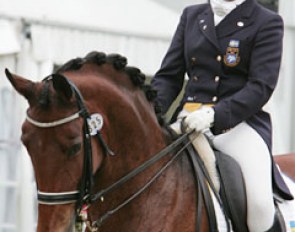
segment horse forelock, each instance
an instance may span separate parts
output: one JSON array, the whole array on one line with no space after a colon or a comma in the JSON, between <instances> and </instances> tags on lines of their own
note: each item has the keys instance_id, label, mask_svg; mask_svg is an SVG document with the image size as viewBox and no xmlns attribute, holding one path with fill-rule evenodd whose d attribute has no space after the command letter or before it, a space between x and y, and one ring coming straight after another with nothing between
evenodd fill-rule
<instances>
[{"instance_id":1,"label":"horse forelock","mask_svg":"<svg viewBox=\"0 0 295 232\"><path fill-rule=\"evenodd\" d=\"M29 106L34 107L36 107L42 110L42 111L46 111L52 108L62 109L71 108L73 104L74 106L74 100L68 100L60 96L60 94L55 91L52 85L52 84L51 80L45 80L38 84L35 93L35 101L32 101L31 105Z\"/></svg>"},{"instance_id":2,"label":"horse forelock","mask_svg":"<svg viewBox=\"0 0 295 232\"><path fill-rule=\"evenodd\" d=\"M50 96L49 85L48 81L45 81L43 86L39 94L39 97L37 97L39 106L42 108L48 108L50 104Z\"/></svg>"}]
</instances>

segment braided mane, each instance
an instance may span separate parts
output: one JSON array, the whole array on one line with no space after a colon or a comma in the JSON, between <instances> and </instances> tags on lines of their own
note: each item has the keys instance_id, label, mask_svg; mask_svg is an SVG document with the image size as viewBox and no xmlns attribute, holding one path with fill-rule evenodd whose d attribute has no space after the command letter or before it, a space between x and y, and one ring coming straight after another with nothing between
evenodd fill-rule
<instances>
[{"instance_id":1,"label":"braided mane","mask_svg":"<svg viewBox=\"0 0 295 232\"><path fill-rule=\"evenodd\" d=\"M73 71L78 70L85 64L94 64L99 65L108 64L112 65L115 70L123 72L127 74L134 86L138 87L144 92L147 99L149 101L153 104L154 108L159 123L162 127L165 124L161 108L157 101L155 100L157 95L156 91L152 89L150 85L146 84L146 78L145 73L144 75L138 67L127 66L127 58L118 54L107 54L100 52L93 51L89 53L83 58L77 58L70 60L58 68L55 73L60 73L68 71Z\"/></svg>"}]
</instances>

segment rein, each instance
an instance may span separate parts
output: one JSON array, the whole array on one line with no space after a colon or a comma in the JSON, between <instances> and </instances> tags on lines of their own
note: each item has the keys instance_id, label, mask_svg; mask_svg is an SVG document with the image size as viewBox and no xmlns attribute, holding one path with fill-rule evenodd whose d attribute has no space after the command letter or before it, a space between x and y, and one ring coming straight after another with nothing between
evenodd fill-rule
<instances>
[{"instance_id":1,"label":"rein","mask_svg":"<svg viewBox=\"0 0 295 232\"><path fill-rule=\"evenodd\" d=\"M219 203L222 205L217 193L214 191L214 187L206 170L203 166L201 160L197 157L189 146L191 144L190 135L195 132L193 130L182 135L172 143L160 151L152 157L106 188L92 195L93 177L91 136L96 135L103 150L106 154L113 155L113 153L108 147L101 135L100 130L103 124L103 117L99 114L89 114L85 105L82 95L76 86L69 80L59 74L53 74L42 81L50 81L54 75L63 77L70 86L75 95L79 111L67 117L50 122L40 122L31 118L27 113L26 120L34 126L42 128L50 128L69 123L81 117L83 120L83 134L84 156L82 176L77 190L72 191L55 193L51 192L43 192L39 190L37 196L39 204L52 205L56 205L76 203L76 226L79 230L84 231L86 226L90 232L98 231L99 228L105 220L136 198L155 182L160 175L178 159L185 149L188 153L189 158L190 157L198 187L197 215L196 222L197 222L196 231L199 231L201 220L201 212L202 208L201 199L203 195L205 206L207 210L210 228L210 232L218 231L215 220L214 207L210 199L210 192L208 185L210 186ZM135 192L112 209L109 210L96 221L92 221L88 220L87 210L95 201L99 200L104 201L104 197L111 192L119 188L125 183L151 166L161 159L170 154L170 159L142 186ZM181 145L180 149L175 154L173 152ZM228 232L230 227L227 219Z\"/></svg>"},{"instance_id":2,"label":"rein","mask_svg":"<svg viewBox=\"0 0 295 232\"><path fill-rule=\"evenodd\" d=\"M189 136L193 131L187 133L183 135L155 155L151 158L111 185L95 194L91 193L93 182L92 155L91 136L96 135L104 151L108 154L113 155L112 151L108 147L104 141L98 128L94 134L91 127L92 117L88 112L81 94L77 87L68 79L64 77L74 92L77 100L79 111L67 117L50 122L40 122L31 118L28 114L25 119L36 127L45 128L50 128L62 125L74 121L82 116L83 122L84 161L82 176L78 190L74 191L62 192L56 193L39 191L37 196L39 204L54 205L67 204L76 202L76 214L87 227L91 231L97 231L99 226L111 215L133 200L148 188L172 163L179 157L181 153L187 146L191 144L190 140L188 140ZM170 159L149 181L136 192L112 210L110 210L100 218L92 223L87 220L87 214L84 213L91 205L93 203L99 199L102 201L107 194L113 191L121 186L129 180L145 170L152 165L175 150L180 145L185 141L189 141L175 154ZM53 74L42 81L47 81L51 80L53 75L62 76L59 74Z\"/></svg>"},{"instance_id":3,"label":"rein","mask_svg":"<svg viewBox=\"0 0 295 232\"><path fill-rule=\"evenodd\" d=\"M100 191L96 194L93 195L90 199L90 203L91 203L99 199L103 199L104 196L118 188L126 182L146 169L161 159L173 151L180 145L185 141L192 132L190 132L183 135L162 150L158 153L153 156L153 157L142 164L120 179L107 188ZM185 149L181 149L181 151L183 150ZM177 156L177 155L178 154L174 155Z\"/></svg>"}]
</instances>

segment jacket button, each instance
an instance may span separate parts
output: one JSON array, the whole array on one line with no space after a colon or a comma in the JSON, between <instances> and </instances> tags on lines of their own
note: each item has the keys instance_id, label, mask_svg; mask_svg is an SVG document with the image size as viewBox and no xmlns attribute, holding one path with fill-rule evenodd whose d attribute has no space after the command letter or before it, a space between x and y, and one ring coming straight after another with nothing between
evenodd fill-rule
<instances>
[{"instance_id":1,"label":"jacket button","mask_svg":"<svg viewBox=\"0 0 295 232\"><path fill-rule=\"evenodd\" d=\"M216 97L215 95L212 99L213 102L216 102L218 99L217 95Z\"/></svg>"},{"instance_id":2,"label":"jacket button","mask_svg":"<svg viewBox=\"0 0 295 232\"><path fill-rule=\"evenodd\" d=\"M198 81L198 77L196 76L194 76L193 79L194 81Z\"/></svg>"},{"instance_id":3,"label":"jacket button","mask_svg":"<svg viewBox=\"0 0 295 232\"><path fill-rule=\"evenodd\" d=\"M219 63L222 59L221 55L218 55L216 58L216 59Z\"/></svg>"},{"instance_id":4,"label":"jacket button","mask_svg":"<svg viewBox=\"0 0 295 232\"><path fill-rule=\"evenodd\" d=\"M219 76L215 76L215 80L214 78L215 82L219 82L220 81L220 77Z\"/></svg>"},{"instance_id":5,"label":"jacket button","mask_svg":"<svg viewBox=\"0 0 295 232\"><path fill-rule=\"evenodd\" d=\"M196 64L197 59L195 58L197 57L192 57L191 60L191 62L193 65Z\"/></svg>"}]
</instances>

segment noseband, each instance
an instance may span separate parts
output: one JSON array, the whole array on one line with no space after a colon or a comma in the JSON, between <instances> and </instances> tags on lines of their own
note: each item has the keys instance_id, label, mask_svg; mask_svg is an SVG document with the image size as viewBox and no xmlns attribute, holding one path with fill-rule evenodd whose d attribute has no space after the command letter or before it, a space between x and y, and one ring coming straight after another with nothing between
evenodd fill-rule
<instances>
[{"instance_id":1,"label":"noseband","mask_svg":"<svg viewBox=\"0 0 295 232\"><path fill-rule=\"evenodd\" d=\"M57 205L73 203L77 202L76 207L78 213L80 213L82 207L85 203L90 195L93 182L92 157L91 135L97 135L100 143L103 149L106 153L113 154L109 149L102 137L100 133L101 128L103 123L101 115L95 113L94 117L88 113L87 109L84 103L83 97L78 89L70 80L59 74L52 74L44 79L43 81L48 81L52 79L54 75L59 76L65 79L71 87L74 93L76 98L79 111L67 117L57 120L50 122L40 122L31 118L27 113L26 120L33 125L40 128L50 128L59 126L73 121L81 117L83 120L83 132L84 154L83 171L78 190L65 192L58 192L58 193L38 191L38 195L37 196L39 204L52 205ZM97 124L100 119L100 125ZM94 122L94 128L92 127Z\"/></svg>"},{"instance_id":2,"label":"noseband","mask_svg":"<svg viewBox=\"0 0 295 232\"><path fill-rule=\"evenodd\" d=\"M75 94L79 111L67 117L50 122L40 122L33 119L27 115L26 120L34 126L42 128L50 128L69 123L81 117L83 120L83 132L84 154L83 170L82 175L78 189L74 191L54 193L50 192L43 192L38 190L38 200L39 204L52 205L59 205L63 204L76 203L76 215L85 223L90 231L97 231L98 227L110 216L129 203L143 192L176 160L187 147L191 143L188 138L194 131L191 131L182 135L179 138L149 159L115 182L105 189L101 190L95 194L91 193L93 183L92 156L91 136L97 135L100 144L105 154L114 155L102 138L100 131L104 120L100 114L96 114L90 115L87 110L82 96L77 87L67 78L59 74L53 74L42 81L50 81L54 75L60 76L66 80ZM90 225L90 222L82 218L84 209L89 207L94 202L98 200L103 201L106 195L121 186L129 180L145 170L152 165L161 159L177 149L181 144L181 147L164 166L159 169L149 180L146 184L145 184L128 198L113 209L104 214ZM96 121L101 121L100 125L95 124Z\"/></svg>"}]
</instances>

